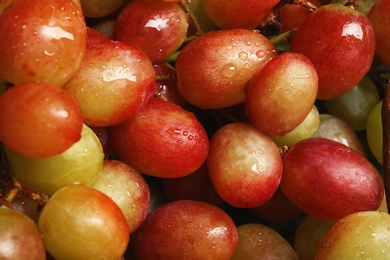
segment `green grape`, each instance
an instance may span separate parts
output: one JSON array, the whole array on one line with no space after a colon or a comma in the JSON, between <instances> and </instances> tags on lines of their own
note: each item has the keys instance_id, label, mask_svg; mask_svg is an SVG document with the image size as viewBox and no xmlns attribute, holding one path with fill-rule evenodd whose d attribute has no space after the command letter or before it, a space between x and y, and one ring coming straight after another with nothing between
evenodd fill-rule
<instances>
[{"instance_id":1,"label":"green grape","mask_svg":"<svg viewBox=\"0 0 390 260\"><path fill-rule=\"evenodd\" d=\"M371 110L379 101L379 96L378 91L375 85L371 79L365 76L355 87L346 93L342 95L332 99L326 100L325 104L330 114L336 116L348 124L355 131L362 131L366 129L367 119L369 114Z\"/></svg>"},{"instance_id":2,"label":"green grape","mask_svg":"<svg viewBox=\"0 0 390 260\"><path fill-rule=\"evenodd\" d=\"M6 153L12 169L15 175L23 187L27 188L39 193L44 193L50 195L63 187L74 183L89 184L93 181L100 172L103 164L103 159L104 155L102 146L97 136L88 126L84 125L81 139L67 150L61 154L56 156L45 158L32 158L21 155L7 148Z\"/></svg>"},{"instance_id":3,"label":"green grape","mask_svg":"<svg viewBox=\"0 0 390 260\"><path fill-rule=\"evenodd\" d=\"M0 259L25 259L44 260L46 256L46 253L43 241L39 230L34 221L24 214L22 212L5 207L0 207Z\"/></svg>"},{"instance_id":4,"label":"green grape","mask_svg":"<svg viewBox=\"0 0 390 260\"><path fill-rule=\"evenodd\" d=\"M277 145L281 147L284 146L290 147L297 142L304 139L312 137L312 136L317 130L319 126L320 122L320 118L319 113L316 106L313 106L312 110L309 113L302 123L296 127L296 128L282 136L271 136Z\"/></svg>"},{"instance_id":5,"label":"green grape","mask_svg":"<svg viewBox=\"0 0 390 260\"><path fill-rule=\"evenodd\" d=\"M381 164L383 164L383 148L382 125L382 120L381 115L382 105L382 101L379 101L371 111L368 118L367 122L366 133L368 145L370 149L370 150L377 161Z\"/></svg>"},{"instance_id":6,"label":"green grape","mask_svg":"<svg viewBox=\"0 0 390 260\"><path fill-rule=\"evenodd\" d=\"M128 245L130 232L126 219L118 205L105 194L95 189L78 184L74 184L61 189L51 196L43 208L38 223L39 229L43 236L45 246L48 252L57 260L65 260L110 259L114 260L122 257Z\"/></svg>"}]
</instances>

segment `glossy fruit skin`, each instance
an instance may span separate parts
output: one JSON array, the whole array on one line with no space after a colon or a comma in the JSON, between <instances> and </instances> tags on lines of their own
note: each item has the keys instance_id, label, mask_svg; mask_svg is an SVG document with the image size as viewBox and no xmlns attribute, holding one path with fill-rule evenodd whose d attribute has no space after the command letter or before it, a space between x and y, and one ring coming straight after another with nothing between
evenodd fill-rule
<instances>
[{"instance_id":1,"label":"glossy fruit skin","mask_svg":"<svg viewBox=\"0 0 390 260\"><path fill-rule=\"evenodd\" d=\"M281 1L279 0L233 0L228 1L214 0L206 0L202 2L205 12L208 16L219 28L224 29L240 28L243 29L254 29L272 9L275 6Z\"/></svg>"},{"instance_id":2,"label":"glossy fruit skin","mask_svg":"<svg viewBox=\"0 0 390 260\"><path fill-rule=\"evenodd\" d=\"M57 86L43 82L26 82L15 85L0 96L0 139L8 148L26 156L36 158L44 158L58 155L68 149L75 143L80 140L83 123L83 118L80 106L76 100L65 91Z\"/></svg>"},{"instance_id":3,"label":"glossy fruit skin","mask_svg":"<svg viewBox=\"0 0 390 260\"><path fill-rule=\"evenodd\" d=\"M175 65L178 82L178 89L183 98L192 105L205 109L212 109L228 107L243 102L245 98L245 85L252 77L252 76L273 58L277 55L276 49L270 41L264 36L251 30L237 29L229 29L209 32L196 39L184 47L177 59Z\"/></svg>"},{"instance_id":4,"label":"glossy fruit skin","mask_svg":"<svg viewBox=\"0 0 390 260\"><path fill-rule=\"evenodd\" d=\"M39 0L35 1L23 0L15 0L0 4L2 12L0 16L0 33L2 40L0 43L0 55L2 58L0 64L0 76L10 82L15 84L30 81L40 81L62 86L76 72L84 54L86 46L86 24L80 7L76 1L53 0ZM3 5L7 5L5 9Z\"/></svg>"},{"instance_id":5,"label":"glossy fruit skin","mask_svg":"<svg viewBox=\"0 0 390 260\"><path fill-rule=\"evenodd\" d=\"M299 142L289 149L283 160L283 173L281 183L282 190L289 199L299 208L306 213L321 220L329 221L333 222L347 215L355 212L371 210L377 210L382 202L384 191L384 185L381 176L376 168L364 157L350 148L344 145L332 140L321 138L310 138Z\"/></svg>"},{"instance_id":6,"label":"glossy fruit skin","mask_svg":"<svg viewBox=\"0 0 390 260\"><path fill-rule=\"evenodd\" d=\"M169 101L152 98L141 111L129 120L110 129L110 138L115 151L123 161L142 173L156 177L171 178L183 177L191 173L200 168L207 158L209 146L209 140L205 130L194 114Z\"/></svg>"},{"instance_id":7,"label":"glossy fruit skin","mask_svg":"<svg viewBox=\"0 0 390 260\"><path fill-rule=\"evenodd\" d=\"M270 137L249 124L237 122L226 125L214 134L210 141L210 149L207 162L210 178L219 195L227 202L235 207L246 208L256 207L261 205L268 201L274 194L280 182L282 171L282 160L276 145Z\"/></svg>"},{"instance_id":8,"label":"glossy fruit skin","mask_svg":"<svg viewBox=\"0 0 390 260\"><path fill-rule=\"evenodd\" d=\"M135 233L133 243L137 258L142 259L228 259L232 256L238 242L238 235L236 227L232 219L226 212L215 206L207 203L189 200L181 200L164 204L150 213L140 227Z\"/></svg>"},{"instance_id":9,"label":"glossy fruit skin","mask_svg":"<svg viewBox=\"0 0 390 260\"><path fill-rule=\"evenodd\" d=\"M374 57L375 47L375 37L373 28L367 17L363 14L351 8L336 4L323 5L307 17L294 36L291 43L291 51L301 53L308 57L313 63L317 70L319 81L318 99L324 100L336 97L346 92L354 87L363 78L370 68Z\"/></svg>"},{"instance_id":10,"label":"glossy fruit skin","mask_svg":"<svg viewBox=\"0 0 390 260\"><path fill-rule=\"evenodd\" d=\"M178 3L170 3L151 0L144 0L142 1L133 1L127 4L119 14L115 24L114 39L127 43L131 43L144 52L149 57L153 64L157 64L161 63L181 46L186 36L188 28L188 19L186 14Z\"/></svg>"},{"instance_id":11,"label":"glossy fruit skin","mask_svg":"<svg viewBox=\"0 0 390 260\"><path fill-rule=\"evenodd\" d=\"M51 196L42 210L38 223L39 229L42 233L46 249L55 259L119 259L124 253L128 245L129 239L129 228L127 224L126 219L118 205L105 194L97 190L78 184L72 184L61 189Z\"/></svg>"},{"instance_id":12,"label":"glossy fruit skin","mask_svg":"<svg viewBox=\"0 0 390 260\"><path fill-rule=\"evenodd\" d=\"M369 211L364 212L360 212L348 215L336 222L325 235L316 254L315 259L319 260L328 259L356 259L360 258L371 259L388 259L390 255L388 249L390 245L390 233L388 228L390 224L390 216L387 212Z\"/></svg>"},{"instance_id":13,"label":"glossy fruit skin","mask_svg":"<svg viewBox=\"0 0 390 260\"><path fill-rule=\"evenodd\" d=\"M318 92L318 76L315 68L310 60L302 54L290 52L286 52L275 57L253 76L246 86L245 110L249 120L255 127L264 133L274 135L282 136L294 129L303 122L312 109Z\"/></svg>"},{"instance_id":14,"label":"glossy fruit skin","mask_svg":"<svg viewBox=\"0 0 390 260\"><path fill-rule=\"evenodd\" d=\"M116 125L126 121L144 107L147 102L153 95L156 80L153 66L149 58L140 50L133 45L115 41L110 41L92 45L87 48L82 62L79 69L75 75L62 87L78 101L83 112L84 122L90 126L98 126L102 127Z\"/></svg>"}]
</instances>

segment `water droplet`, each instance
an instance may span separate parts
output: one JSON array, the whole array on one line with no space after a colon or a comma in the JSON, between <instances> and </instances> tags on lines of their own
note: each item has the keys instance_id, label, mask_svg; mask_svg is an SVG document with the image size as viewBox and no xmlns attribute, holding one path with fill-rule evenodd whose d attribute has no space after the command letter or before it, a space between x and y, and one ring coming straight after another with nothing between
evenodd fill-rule
<instances>
[{"instance_id":1,"label":"water droplet","mask_svg":"<svg viewBox=\"0 0 390 260\"><path fill-rule=\"evenodd\" d=\"M221 70L221 74L227 78L231 78L235 76L236 72L236 66L235 68L234 64L230 63L229 64L225 64L222 68Z\"/></svg>"},{"instance_id":2,"label":"water droplet","mask_svg":"<svg viewBox=\"0 0 390 260\"><path fill-rule=\"evenodd\" d=\"M306 74L302 74L296 75L292 78L301 78L305 79L309 78L309 76L306 72Z\"/></svg>"},{"instance_id":3,"label":"water droplet","mask_svg":"<svg viewBox=\"0 0 390 260\"><path fill-rule=\"evenodd\" d=\"M244 51L240 51L242 52L239 52L238 57L239 55L239 58L243 61L247 60L248 56L248 53Z\"/></svg>"},{"instance_id":4,"label":"water droplet","mask_svg":"<svg viewBox=\"0 0 390 260\"><path fill-rule=\"evenodd\" d=\"M55 52L51 52L47 50L44 50L44 54L48 56L54 56L55 54Z\"/></svg>"},{"instance_id":5,"label":"water droplet","mask_svg":"<svg viewBox=\"0 0 390 260\"><path fill-rule=\"evenodd\" d=\"M187 131L183 131L182 135L183 133L183 136L187 136L188 134L188 132Z\"/></svg>"},{"instance_id":6,"label":"water droplet","mask_svg":"<svg viewBox=\"0 0 390 260\"><path fill-rule=\"evenodd\" d=\"M266 55L266 53L264 51L260 50L256 52L256 56L260 59L264 59Z\"/></svg>"}]
</instances>

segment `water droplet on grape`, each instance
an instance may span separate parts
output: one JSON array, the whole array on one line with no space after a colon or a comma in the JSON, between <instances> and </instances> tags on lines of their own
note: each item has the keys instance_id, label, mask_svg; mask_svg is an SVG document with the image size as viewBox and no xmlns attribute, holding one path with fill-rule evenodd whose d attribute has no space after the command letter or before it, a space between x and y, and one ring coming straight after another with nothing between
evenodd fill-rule
<instances>
[{"instance_id":1,"label":"water droplet on grape","mask_svg":"<svg viewBox=\"0 0 390 260\"><path fill-rule=\"evenodd\" d=\"M236 68L233 63L229 63L225 65L224 65L221 70L221 74L225 77L227 78L231 78L235 76L236 72Z\"/></svg>"},{"instance_id":2,"label":"water droplet on grape","mask_svg":"<svg viewBox=\"0 0 390 260\"><path fill-rule=\"evenodd\" d=\"M260 50L256 52L256 56L260 59L264 59L266 54L264 51Z\"/></svg>"},{"instance_id":3,"label":"water droplet on grape","mask_svg":"<svg viewBox=\"0 0 390 260\"><path fill-rule=\"evenodd\" d=\"M53 52L51 52L47 50L44 50L44 54L48 56L53 56L56 54Z\"/></svg>"},{"instance_id":4,"label":"water droplet on grape","mask_svg":"<svg viewBox=\"0 0 390 260\"><path fill-rule=\"evenodd\" d=\"M248 53L244 51L240 51L242 52L239 52L238 57L239 55L239 58L243 61L247 60L248 56Z\"/></svg>"}]
</instances>

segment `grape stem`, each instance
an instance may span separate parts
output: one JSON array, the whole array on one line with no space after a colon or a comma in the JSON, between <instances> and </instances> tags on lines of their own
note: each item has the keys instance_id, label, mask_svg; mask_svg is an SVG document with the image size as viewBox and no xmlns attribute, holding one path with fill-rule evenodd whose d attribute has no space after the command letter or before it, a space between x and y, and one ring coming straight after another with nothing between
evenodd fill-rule
<instances>
[{"instance_id":1,"label":"grape stem","mask_svg":"<svg viewBox=\"0 0 390 260\"><path fill-rule=\"evenodd\" d=\"M345 6L355 8L353 9L357 9L359 5L359 1L357 0L348 0L348 1L345 5Z\"/></svg>"},{"instance_id":2,"label":"grape stem","mask_svg":"<svg viewBox=\"0 0 390 260\"><path fill-rule=\"evenodd\" d=\"M299 0L287 0L286 3L289 4L294 4L303 6L313 11L317 9L317 6L310 2L311 1Z\"/></svg>"},{"instance_id":3,"label":"grape stem","mask_svg":"<svg viewBox=\"0 0 390 260\"><path fill-rule=\"evenodd\" d=\"M183 8L187 14L193 22L195 26L196 30L196 36L200 36L204 34L204 32L199 23L196 17L191 10L185 0L181 0L180 3Z\"/></svg>"},{"instance_id":4,"label":"grape stem","mask_svg":"<svg viewBox=\"0 0 390 260\"><path fill-rule=\"evenodd\" d=\"M390 214L390 80L385 90L382 106L381 117L382 115L383 150L383 174L385 193L388 211Z\"/></svg>"}]
</instances>

